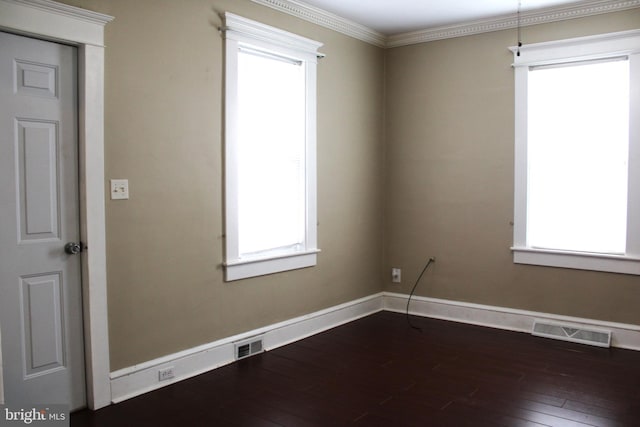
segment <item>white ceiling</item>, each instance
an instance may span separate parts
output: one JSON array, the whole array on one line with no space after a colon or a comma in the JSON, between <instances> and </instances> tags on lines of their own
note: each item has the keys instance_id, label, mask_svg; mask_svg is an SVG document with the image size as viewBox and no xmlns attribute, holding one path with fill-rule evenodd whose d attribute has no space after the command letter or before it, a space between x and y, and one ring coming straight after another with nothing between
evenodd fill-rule
<instances>
[{"instance_id":1,"label":"white ceiling","mask_svg":"<svg viewBox=\"0 0 640 427\"><path fill-rule=\"evenodd\" d=\"M443 26L453 24L457 24L504 15L515 14L518 8L518 0L303 0L298 2L313 6L368 27L386 35L391 35ZM585 1L567 0L520 0L522 12L563 5L585 3Z\"/></svg>"}]
</instances>

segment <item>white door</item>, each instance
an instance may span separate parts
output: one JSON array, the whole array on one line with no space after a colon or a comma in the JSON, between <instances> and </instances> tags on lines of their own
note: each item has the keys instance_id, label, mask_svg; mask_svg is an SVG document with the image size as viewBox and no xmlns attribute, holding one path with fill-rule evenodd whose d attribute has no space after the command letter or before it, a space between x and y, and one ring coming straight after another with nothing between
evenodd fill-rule
<instances>
[{"instance_id":1,"label":"white door","mask_svg":"<svg viewBox=\"0 0 640 427\"><path fill-rule=\"evenodd\" d=\"M81 255L65 253L65 244L79 241L78 168L77 137L77 53L74 47L32 39L0 32L0 318L5 402L11 405L68 404L72 410L85 406L84 356L82 334Z\"/></svg>"}]
</instances>

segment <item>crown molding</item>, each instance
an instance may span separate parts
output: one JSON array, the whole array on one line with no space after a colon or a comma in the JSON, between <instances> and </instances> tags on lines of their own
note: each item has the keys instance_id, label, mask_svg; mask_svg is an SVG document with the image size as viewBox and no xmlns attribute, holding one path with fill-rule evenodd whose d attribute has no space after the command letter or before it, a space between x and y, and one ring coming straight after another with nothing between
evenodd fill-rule
<instances>
[{"instance_id":1,"label":"crown molding","mask_svg":"<svg viewBox=\"0 0 640 427\"><path fill-rule=\"evenodd\" d=\"M294 0L251 0L251 1L291 15L360 40L379 47L386 47L387 36L370 28L326 11Z\"/></svg>"},{"instance_id":2,"label":"crown molding","mask_svg":"<svg viewBox=\"0 0 640 427\"><path fill-rule=\"evenodd\" d=\"M517 28L518 24L518 15L514 13L509 15L447 26L442 26L424 30L394 35L388 37L385 47L390 48L428 42L438 40L465 36L501 30ZM581 2L566 6L541 9L534 11L521 13L520 23L522 27L554 22L625 10L640 7L640 0L599 0L593 1Z\"/></svg>"},{"instance_id":3,"label":"crown molding","mask_svg":"<svg viewBox=\"0 0 640 427\"><path fill-rule=\"evenodd\" d=\"M483 33L516 28L518 24L518 18L516 13L480 20L432 28L388 36L362 25L346 19L339 16L296 0L250 0L256 3L266 6L379 47L391 48ZM597 0L593 1L581 1L566 6L554 7L521 13L520 20L520 26L529 26L572 19L631 9L640 7L640 0Z\"/></svg>"}]
</instances>

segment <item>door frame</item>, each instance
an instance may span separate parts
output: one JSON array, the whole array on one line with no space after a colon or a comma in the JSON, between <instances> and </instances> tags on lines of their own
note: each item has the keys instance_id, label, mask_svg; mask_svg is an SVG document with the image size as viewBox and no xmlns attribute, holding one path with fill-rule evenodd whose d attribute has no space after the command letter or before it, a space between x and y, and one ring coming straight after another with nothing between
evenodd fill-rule
<instances>
[{"instance_id":1,"label":"door frame","mask_svg":"<svg viewBox=\"0 0 640 427\"><path fill-rule=\"evenodd\" d=\"M80 221L80 233L82 241L86 243L87 249L82 255L82 285L87 405L92 409L98 409L111 404L111 397L108 324L107 309L105 202L104 139L104 27L114 17L47 0L0 0L0 30L73 45L78 48L78 130Z\"/></svg>"}]
</instances>

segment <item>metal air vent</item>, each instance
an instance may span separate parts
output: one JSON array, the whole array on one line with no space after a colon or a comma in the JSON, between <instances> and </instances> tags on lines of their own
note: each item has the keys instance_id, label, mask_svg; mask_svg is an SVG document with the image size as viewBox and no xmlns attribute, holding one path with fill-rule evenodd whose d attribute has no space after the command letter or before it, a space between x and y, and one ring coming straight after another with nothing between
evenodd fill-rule
<instances>
[{"instance_id":1,"label":"metal air vent","mask_svg":"<svg viewBox=\"0 0 640 427\"><path fill-rule=\"evenodd\" d=\"M247 340L235 343L235 353L236 361L253 355L259 353L263 352L263 337L254 337Z\"/></svg>"},{"instance_id":2,"label":"metal air vent","mask_svg":"<svg viewBox=\"0 0 640 427\"><path fill-rule=\"evenodd\" d=\"M533 326L532 335L551 338L603 347L610 347L611 339L611 332L609 331L596 329L585 326L577 325L562 324L536 320Z\"/></svg>"}]
</instances>

